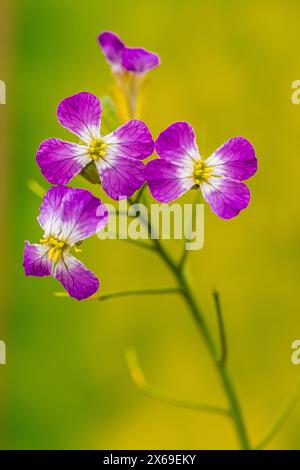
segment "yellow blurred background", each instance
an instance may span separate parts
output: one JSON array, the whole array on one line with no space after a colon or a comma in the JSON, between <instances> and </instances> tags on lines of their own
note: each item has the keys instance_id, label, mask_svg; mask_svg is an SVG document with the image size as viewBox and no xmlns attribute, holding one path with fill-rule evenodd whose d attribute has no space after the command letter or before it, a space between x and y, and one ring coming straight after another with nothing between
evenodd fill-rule
<instances>
[{"instance_id":1,"label":"yellow blurred background","mask_svg":"<svg viewBox=\"0 0 300 470\"><path fill-rule=\"evenodd\" d=\"M257 443L268 428L300 373L300 368L291 364L291 342L300 338L299 237L300 106L291 103L291 83L300 77L299 30L300 3L295 0L217 0L207 1L151 0L86 1L72 0L2 0L1 36L6 25L5 41L1 41L1 76L7 83L7 104L0 107L1 119L5 121L6 139L1 135L3 175L6 167L4 203L5 219L1 232L2 257L0 338L7 342L7 366L0 366L1 448L18 449L134 449L237 448L237 443L231 424L224 418L166 406L144 396L132 383L124 357L126 347L135 347L147 378L162 390L178 397L222 405L225 399L205 348L183 303L173 296L113 299L106 303L82 302L52 296L59 286L53 279L26 278L22 271L23 240L39 241L41 231L36 220L40 200L26 188L28 180L34 179L48 188L35 162L35 153L39 143L47 137L72 138L57 122L55 113L58 102L66 96L85 90L102 96L111 83L110 73L97 43L97 34L108 29L117 32L129 45L145 47L159 53L162 65L149 74L142 115L154 135L176 120L188 120L197 132L200 150L206 157L231 136L243 135L253 143L259 159L259 172L251 181L252 200L249 209L231 221L220 220L205 206L205 245L203 250L191 254L189 262L197 298L217 338L217 331L211 293L215 287L221 294L229 346L229 366L238 390L252 443ZM151 253L120 240L100 241L95 237L85 243L82 259L100 278L103 291L172 285L172 278L159 259ZM300 449L299 405L269 447L277 449ZM73 185L90 188L79 176ZM169 242L170 250L178 250L178 242ZM91 188L106 201L101 189ZM191 202L192 196L188 195L180 201Z\"/></svg>"}]
</instances>

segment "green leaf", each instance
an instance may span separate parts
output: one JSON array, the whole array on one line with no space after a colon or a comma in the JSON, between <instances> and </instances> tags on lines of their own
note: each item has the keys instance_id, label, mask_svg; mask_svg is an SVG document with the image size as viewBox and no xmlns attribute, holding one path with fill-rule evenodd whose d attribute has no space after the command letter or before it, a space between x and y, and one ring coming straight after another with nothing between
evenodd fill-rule
<instances>
[{"instance_id":1,"label":"green leaf","mask_svg":"<svg viewBox=\"0 0 300 470\"><path fill-rule=\"evenodd\" d=\"M88 181L93 184L101 184L98 172L94 162L93 161L89 163L88 164L85 168L84 167L80 173L80 175Z\"/></svg>"}]
</instances>

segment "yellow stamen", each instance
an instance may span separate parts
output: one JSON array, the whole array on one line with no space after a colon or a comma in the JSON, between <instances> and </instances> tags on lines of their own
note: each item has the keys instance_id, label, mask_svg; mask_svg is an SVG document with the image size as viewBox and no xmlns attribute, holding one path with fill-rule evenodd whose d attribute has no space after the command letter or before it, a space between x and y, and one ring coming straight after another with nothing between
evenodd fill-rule
<instances>
[{"instance_id":1,"label":"yellow stamen","mask_svg":"<svg viewBox=\"0 0 300 470\"><path fill-rule=\"evenodd\" d=\"M211 175L212 169L211 167L205 166L205 162L202 160L197 160L195 163L194 169L194 173L193 173L195 184L200 185L201 181L208 179Z\"/></svg>"},{"instance_id":2,"label":"yellow stamen","mask_svg":"<svg viewBox=\"0 0 300 470\"><path fill-rule=\"evenodd\" d=\"M53 260L56 250L57 249L53 246L54 247L51 247L48 253L48 257L50 261Z\"/></svg>"},{"instance_id":3,"label":"yellow stamen","mask_svg":"<svg viewBox=\"0 0 300 470\"><path fill-rule=\"evenodd\" d=\"M89 153L91 158L95 161L100 158L101 158L105 157L106 153L107 144L102 141L104 140L100 139L94 139L91 143L89 149Z\"/></svg>"},{"instance_id":4,"label":"yellow stamen","mask_svg":"<svg viewBox=\"0 0 300 470\"><path fill-rule=\"evenodd\" d=\"M49 260L54 262L56 264L67 245L64 241L59 240L51 236L50 237L39 240L42 245L47 245L49 246L48 257Z\"/></svg>"}]
</instances>

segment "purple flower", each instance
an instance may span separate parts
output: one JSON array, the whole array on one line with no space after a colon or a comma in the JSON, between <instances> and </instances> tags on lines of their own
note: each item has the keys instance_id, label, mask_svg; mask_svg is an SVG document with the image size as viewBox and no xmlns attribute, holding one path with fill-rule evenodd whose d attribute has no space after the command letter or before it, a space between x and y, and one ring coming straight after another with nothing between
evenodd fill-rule
<instances>
[{"instance_id":1,"label":"purple flower","mask_svg":"<svg viewBox=\"0 0 300 470\"><path fill-rule=\"evenodd\" d=\"M25 244L23 265L26 275L39 276L47 276L51 275L60 282L68 292L70 296L82 300L94 294L99 289L99 282L96 276L90 271L77 259L69 252L72 248L78 251L78 243L100 230L108 223L108 213L103 203L88 191L81 189L75 189L63 186L57 186L50 189L46 194L41 205L38 221L44 232L43 239L40 240L40 244L30 244L27 240Z\"/></svg>"},{"instance_id":2,"label":"purple flower","mask_svg":"<svg viewBox=\"0 0 300 470\"><path fill-rule=\"evenodd\" d=\"M200 188L205 199L210 205L212 211L223 219L229 219L239 214L240 211L248 206L250 198L250 193L248 188L242 181L251 177L257 171L257 161L253 147L244 137L235 137L228 140L209 157L205 160L200 156L192 126L186 122L176 122L163 131L155 142L155 149L160 158L150 161L146 167L146 176L150 190L154 198L161 202L166 203L176 199L191 188Z\"/></svg>"},{"instance_id":3,"label":"purple flower","mask_svg":"<svg viewBox=\"0 0 300 470\"><path fill-rule=\"evenodd\" d=\"M101 104L97 97L90 93L82 92L65 99L58 105L57 116L60 124L79 137L83 143L71 143L54 138L46 139L39 147L36 158L43 174L50 183L62 185L66 184L89 164L94 162L105 192L112 198L117 200L130 197L134 192L142 186L145 180L145 167L141 160L152 154L154 146L153 140L147 127L141 120L131 120L104 137L100 135Z\"/></svg>"},{"instance_id":4,"label":"purple flower","mask_svg":"<svg viewBox=\"0 0 300 470\"><path fill-rule=\"evenodd\" d=\"M121 74L124 72L132 72L138 74L143 74L158 66L160 63L159 55L148 51L143 48L133 48L127 47L115 33L107 31L101 33L98 38L100 46L106 58L112 69L113 73L117 74Z\"/></svg>"}]
</instances>

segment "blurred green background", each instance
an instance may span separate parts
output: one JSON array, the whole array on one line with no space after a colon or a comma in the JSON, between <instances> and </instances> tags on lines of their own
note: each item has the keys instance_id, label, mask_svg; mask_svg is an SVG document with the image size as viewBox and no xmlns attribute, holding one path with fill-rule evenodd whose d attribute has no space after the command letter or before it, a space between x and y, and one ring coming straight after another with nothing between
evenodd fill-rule
<instances>
[{"instance_id":1,"label":"blurred green background","mask_svg":"<svg viewBox=\"0 0 300 470\"><path fill-rule=\"evenodd\" d=\"M189 264L198 300L217 335L211 292L215 286L221 293L229 345L229 363L241 400L252 442L257 442L265 432L300 374L300 366L292 366L290 359L292 341L300 338L299 235L300 107L291 103L291 82L300 78L299 32L300 5L298 1L226 0L198 1L161 0L87 1L69 0L16 0L10 3L9 95L6 112L9 117L7 161L8 170L5 232L8 242L2 248L3 274L9 285L7 300L1 312L6 324L5 338L8 350L8 364L0 368L4 432L1 438L1 447L10 449L145 448L175 449L202 448L235 448L237 443L230 423L224 418L170 407L157 403L142 395L131 381L124 358L124 351L129 345L136 349L146 376L164 391L183 398L222 404L225 400L209 358L183 302L173 297L117 299L102 303L56 298L51 294L60 287L53 279L25 278L22 267L23 240L39 241L41 231L36 220L40 200L27 189L27 181L33 178L47 187L35 162L35 153L40 141L48 137L73 138L57 124L55 113L58 101L83 89L102 96L111 82L109 70L97 44L97 36L104 28L116 31L129 45L141 45L158 53L163 64L149 76L142 115L154 135L176 120L189 120L197 131L200 150L207 156L231 136L243 135L254 144L259 160L259 172L251 181L252 200L249 209L232 221L221 221L205 207L205 245L202 251L191 253ZM100 241L95 237L85 243L82 260L100 277L103 291L172 285L172 279L157 257L123 241ZM300 448L299 406L269 448ZM79 177L73 184L88 187ZM170 243L170 249L177 249L178 243ZM93 189L102 197L101 189ZM191 201L189 194L182 201Z\"/></svg>"}]
</instances>

